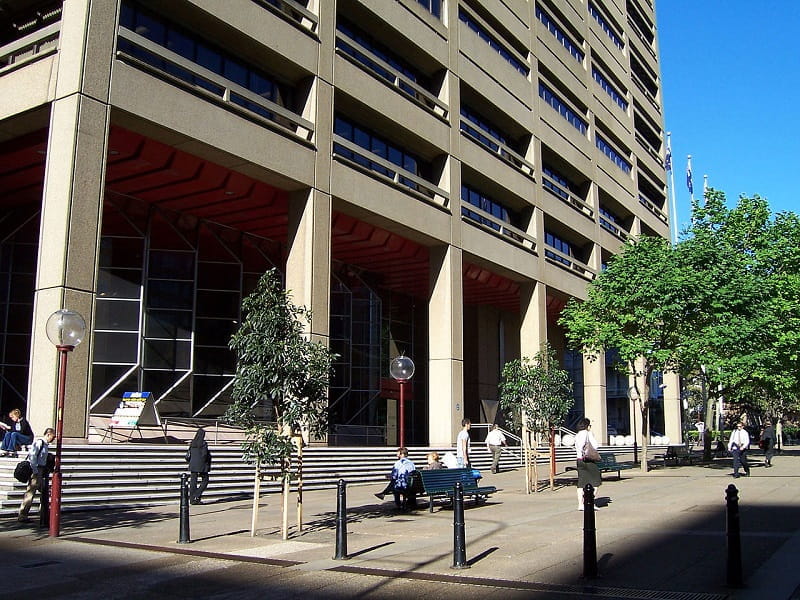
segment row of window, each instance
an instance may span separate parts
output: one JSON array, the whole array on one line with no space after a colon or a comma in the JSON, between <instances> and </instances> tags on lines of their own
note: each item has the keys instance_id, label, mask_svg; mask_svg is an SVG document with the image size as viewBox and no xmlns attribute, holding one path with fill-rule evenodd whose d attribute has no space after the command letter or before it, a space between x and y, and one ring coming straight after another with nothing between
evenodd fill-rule
<instances>
[{"instance_id":1,"label":"row of window","mask_svg":"<svg viewBox=\"0 0 800 600\"><path fill-rule=\"evenodd\" d=\"M594 4L590 2L589 5L589 12L602 29L619 49L624 49L624 43L620 35L617 34L616 30L612 27Z\"/></svg>"},{"instance_id":2,"label":"row of window","mask_svg":"<svg viewBox=\"0 0 800 600\"><path fill-rule=\"evenodd\" d=\"M574 252L571 244L557 236L545 230L545 245L555 249L565 255L569 256L573 256ZM545 249L545 256L556 261L568 266L571 266L571 261L560 255Z\"/></svg>"},{"instance_id":3,"label":"row of window","mask_svg":"<svg viewBox=\"0 0 800 600\"><path fill-rule=\"evenodd\" d=\"M123 2L119 25L195 63L254 93L281 106L291 106L293 92L291 88L258 69L195 36L182 28L132 2ZM210 82L123 39L119 39L117 48L155 68L190 84L221 96L225 90L217 84ZM273 119L274 115L262 106L231 93L230 101L266 118Z\"/></svg>"},{"instance_id":4,"label":"row of window","mask_svg":"<svg viewBox=\"0 0 800 600\"><path fill-rule=\"evenodd\" d=\"M499 151L500 145L508 145L507 137L503 133L467 107L462 106L461 111L462 120L460 126L461 130L470 134L495 152Z\"/></svg>"},{"instance_id":5,"label":"row of window","mask_svg":"<svg viewBox=\"0 0 800 600\"><path fill-rule=\"evenodd\" d=\"M627 174L631 172L632 165L624 158L605 140L600 135L595 134L596 147L600 150L617 165L617 167Z\"/></svg>"},{"instance_id":6,"label":"row of window","mask_svg":"<svg viewBox=\"0 0 800 600\"><path fill-rule=\"evenodd\" d=\"M515 213L493 199L469 186L462 184L461 191L462 208L461 215L473 221L489 227L499 232L503 231L508 236L520 242L523 240L518 234L503 229L498 221L512 225L519 226L519 217ZM469 209L468 205L476 206L485 212L492 215L497 219L490 219Z\"/></svg>"},{"instance_id":7,"label":"row of window","mask_svg":"<svg viewBox=\"0 0 800 600\"><path fill-rule=\"evenodd\" d=\"M611 98L616 103L625 111L627 111L628 103L624 96L616 90L616 89L602 74L593 64L592 69L592 74L594 79Z\"/></svg>"},{"instance_id":8,"label":"row of window","mask_svg":"<svg viewBox=\"0 0 800 600\"><path fill-rule=\"evenodd\" d=\"M543 187L544 187L565 200L569 200L570 195L566 190L575 193L573 184L564 177L549 167L543 165L542 170L543 176L542 181Z\"/></svg>"},{"instance_id":9,"label":"row of window","mask_svg":"<svg viewBox=\"0 0 800 600\"><path fill-rule=\"evenodd\" d=\"M347 20L339 19L337 23L337 30L349 38L359 46L390 65L408 79L429 90L427 82L421 74L400 57ZM362 51L341 38L336 39L336 48L350 56L376 74L390 83L394 83L396 77L394 73L386 69ZM401 81L398 86L402 91L414 98L417 93L415 89Z\"/></svg>"},{"instance_id":10,"label":"row of window","mask_svg":"<svg viewBox=\"0 0 800 600\"><path fill-rule=\"evenodd\" d=\"M556 23L554 20L537 5L536 8L536 16L568 51L578 63L582 63L584 59L584 53Z\"/></svg>"},{"instance_id":11,"label":"row of window","mask_svg":"<svg viewBox=\"0 0 800 600\"><path fill-rule=\"evenodd\" d=\"M555 110L574 127L584 135L587 133L587 123L570 108L551 90L547 87L544 83L540 82L539 87L539 96Z\"/></svg>"},{"instance_id":12,"label":"row of window","mask_svg":"<svg viewBox=\"0 0 800 600\"><path fill-rule=\"evenodd\" d=\"M433 15L438 18L441 18L441 12L442 4L441 0L417 0L417 2L427 9Z\"/></svg>"},{"instance_id":13,"label":"row of window","mask_svg":"<svg viewBox=\"0 0 800 600\"><path fill-rule=\"evenodd\" d=\"M369 153L376 155L405 170L419 176L424 176L420 169L426 165L415 155L393 144L382 137L362 126L356 124L341 115L335 117L334 124L334 133L364 149ZM353 151L335 142L334 147L335 153L372 171L394 179L396 173L379 163L370 160L362 154ZM416 183L407 178L400 176L399 183L415 190L420 189Z\"/></svg>"},{"instance_id":14,"label":"row of window","mask_svg":"<svg viewBox=\"0 0 800 600\"><path fill-rule=\"evenodd\" d=\"M529 67L523 63L507 50L505 46L501 43L471 16L461 8L459 10L459 19L464 23L502 57L514 68L523 75L527 76L530 71Z\"/></svg>"}]
</instances>

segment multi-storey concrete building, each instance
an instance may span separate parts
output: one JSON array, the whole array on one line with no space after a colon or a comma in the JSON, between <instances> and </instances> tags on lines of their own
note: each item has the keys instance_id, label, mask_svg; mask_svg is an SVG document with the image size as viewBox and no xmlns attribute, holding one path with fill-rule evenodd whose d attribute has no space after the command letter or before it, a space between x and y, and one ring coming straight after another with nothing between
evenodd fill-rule
<instances>
[{"instance_id":1,"label":"multi-storey concrete building","mask_svg":"<svg viewBox=\"0 0 800 600\"><path fill-rule=\"evenodd\" d=\"M312 309L311 333L340 354L331 391L332 443L363 443L370 428L388 426L387 443L394 441L396 385L388 375L388 362L402 351L418 366L405 404L407 441L413 444L450 444L463 416L482 421L495 417L499 373L506 360L535 354L548 339L576 380L576 412L592 417L597 432L630 429L629 385L602 361L589 362L567 349L555 319L569 297L583 297L586 287L629 235L668 235L661 90L653 0L103 0L2 0L0 37L0 387L3 411L25 405L36 429L52 424L55 414L57 356L44 331L48 315L62 306L81 312L91 333L69 358L65 434L85 438L89 412L109 413L124 391L152 391L161 415L218 416L227 405L235 362L226 345L240 318L241 299L266 268L278 267L295 302ZM653 426L676 440L681 433L676 380L668 380Z\"/></svg>"}]
</instances>

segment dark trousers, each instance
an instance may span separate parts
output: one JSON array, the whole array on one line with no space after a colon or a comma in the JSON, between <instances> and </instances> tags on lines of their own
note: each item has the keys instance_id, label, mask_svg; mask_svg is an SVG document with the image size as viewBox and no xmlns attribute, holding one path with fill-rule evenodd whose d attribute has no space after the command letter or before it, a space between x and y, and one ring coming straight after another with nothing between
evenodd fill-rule
<instances>
[{"instance_id":1,"label":"dark trousers","mask_svg":"<svg viewBox=\"0 0 800 600\"><path fill-rule=\"evenodd\" d=\"M774 453L774 444L772 438L766 438L764 442L765 462L767 466L770 466Z\"/></svg>"},{"instance_id":2,"label":"dark trousers","mask_svg":"<svg viewBox=\"0 0 800 600\"><path fill-rule=\"evenodd\" d=\"M738 472L740 467L740 465L748 476L750 473L750 468L746 456L746 450L740 450L736 448L732 449L733 460L733 464L734 476L738 476Z\"/></svg>"},{"instance_id":3,"label":"dark trousers","mask_svg":"<svg viewBox=\"0 0 800 600\"><path fill-rule=\"evenodd\" d=\"M204 472L191 472L190 477L190 501L199 501L207 486L209 481L209 474ZM198 487L198 477L200 479L200 483Z\"/></svg>"}]
</instances>

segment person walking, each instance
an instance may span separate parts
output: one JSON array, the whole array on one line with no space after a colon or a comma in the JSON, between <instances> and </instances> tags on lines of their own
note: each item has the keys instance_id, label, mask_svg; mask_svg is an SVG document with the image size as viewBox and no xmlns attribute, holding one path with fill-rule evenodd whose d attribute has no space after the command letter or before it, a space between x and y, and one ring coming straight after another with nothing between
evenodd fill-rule
<instances>
[{"instance_id":1,"label":"person walking","mask_svg":"<svg viewBox=\"0 0 800 600\"><path fill-rule=\"evenodd\" d=\"M776 446L778 454L782 454L783 442L783 435L782 430L783 428L781 419L777 419L775 430L776 434Z\"/></svg>"},{"instance_id":2,"label":"person walking","mask_svg":"<svg viewBox=\"0 0 800 600\"><path fill-rule=\"evenodd\" d=\"M492 460L491 473L499 473L499 463L503 447L508 445L505 436L497 424L493 424L485 440L488 451L492 453Z\"/></svg>"},{"instance_id":3,"label":"person walking","mask_svg":"<svg viewBox=\"0 0 800 600\"><path fill-rule=\"evenodd\" d=\"M771 463L774 453L775 443L775 433L770 420L765 421L764 428L761 434L761 445L765 455L765 467L768 468L772 466Z\"/></svg>"},{"instance_id":4,"label":"person walking","mask_svg":"<svg viewBox=\"0 0 800 600\"><path fill-rule=\"evenodd\" d=\"M47 468L47 459L49 451L49 444L52 443L56 436L54 428L46 428L42 437L35 440L29 450L27 457L32 469L32 474L23 497L19 510L18 517L18 521L23 523L30 522L29 514L35 495L37 491L42 491L45 480L48 475Z\"/></svg>"},{"instance_id":5,"label":"person walking","mask_svg":"<svg viewBox=\"0 0 800 600\"><path fill-rule=\"evenodd\" d=\"M596 490L602 483L602 477L598 465L594 462L590 461L585 455L585 446L588 444L596 450L599 448L599 443L593 435L591 431L591 424L589 418L584 418L579 421L578 427L579 429L575 437L576 461L576 465L578 477L577 488L578 510L583 512L584 508L584 488L587 484L591 484Z\"/></svg>"},{"instance_id":6,"label":"person walking","mask_svg":"<svg viewBox=\"0 0 800 600\"><path fill-rule=\"evenodd\" d=\"M190 504L201 504L202 500L202 495L206 489L209 481L209 474L211 466L211 455L205 437L205 432L202 428L197 430L195 435L186 454L186 458L189 463L190 477ZM200 480L199 486L198 479Z\"/></svg>"},{"instance_id":7,"label":"person walking","mask_svg":"<svg viewBox=\"0 0 800 600\"><path fill-rule=\"evenodd\" d=\"M462 428L457 437L456 443L457 449L456 456L459 468L468 468L470 465L470 456L469 458L470 442L469 431L471 427L471 420L465 417L461 422Z\"/></svg>"},{"instance_id":8,"label":"person walking","mask_svg":"<svg viewBox=\"0 0 800 600\"><path fill-rule=\"evenodd\" d=\"M742 422L738 422L735 429L732 433L728 443L728 449L731 453L733 457L733 477L738 479L740 466L743 468L745 477L750 475L750 468L746 457L746 453L750 445L750 440L749 433L745 430Z\"/></svg>"}]
</instances>

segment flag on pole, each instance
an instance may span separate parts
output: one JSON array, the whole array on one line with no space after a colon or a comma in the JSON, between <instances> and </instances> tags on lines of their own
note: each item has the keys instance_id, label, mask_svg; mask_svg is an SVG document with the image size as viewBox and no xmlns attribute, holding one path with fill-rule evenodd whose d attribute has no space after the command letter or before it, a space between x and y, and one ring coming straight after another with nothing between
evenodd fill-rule
<instances>
[{"instance_id":1,"label":"flag on pole","mask_svg":"<svg viewBox=\"0 0 800 600\"><path fill-rule=\"evenodd\" d=\"M672 157L670 133L668 131L667 136L667 146L665 160L665 171L672 171Z\"/></svg>"},{"instance_id":2,"label":"flag on pole","mask_svg":"<svg viewBox=\"0 0 800 600\"><path fill-rule=\"evenodd\" d=\"M687 187L690 193L693 194L693 185L692 174L691 159L691 155L688 156L686 175L686 181Z\"/></svg>"}]
</instances>

